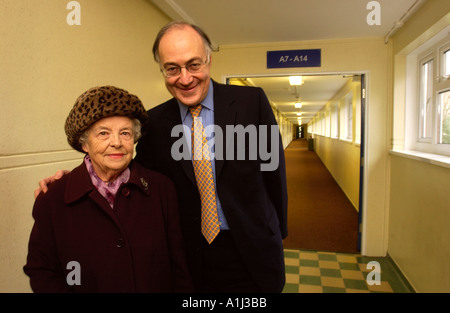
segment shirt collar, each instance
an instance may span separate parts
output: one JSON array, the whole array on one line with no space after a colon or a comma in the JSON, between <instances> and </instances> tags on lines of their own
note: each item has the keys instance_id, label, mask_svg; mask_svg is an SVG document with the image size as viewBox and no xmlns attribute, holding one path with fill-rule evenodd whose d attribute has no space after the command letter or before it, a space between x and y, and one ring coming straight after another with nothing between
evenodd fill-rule
<instances>
[{"instance_id":1,"label":"shirt collar","mask_svg":"<svg viewBox=\"0 0 450 313\"><path fill-rule=\"evenodd\" d=\"M214 111L214 97L213 84L211 78L210 80L208 92L205 98L201 103L204 107L212 111ZM189 111L189 106L184 105L184 104L177 100L180 110L182 121L184 121Z\"/></svg>"}]
</instances>

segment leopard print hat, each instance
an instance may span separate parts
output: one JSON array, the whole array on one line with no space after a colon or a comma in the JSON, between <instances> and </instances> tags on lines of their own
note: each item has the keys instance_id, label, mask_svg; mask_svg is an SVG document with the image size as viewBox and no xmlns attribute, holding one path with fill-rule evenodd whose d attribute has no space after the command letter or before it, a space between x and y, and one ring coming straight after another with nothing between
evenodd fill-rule
<instances>
[{"instance_id":1,"label":"leopard print hat","mask_svg":"<svg viewBox=\"0 0 450 313\"><path fill-rule=\"evenodd\" d=\"M69 144L76 150L84 153L79 140L82 135L89 127L102 118L114 116L126 116L133 119L136 118L142 123L142 132L144 131L147 121L147 113L142 103L138 97L129 93L125 90L112 86L103 86L91 88L78 97L65 122L65 130Z\"/></svg>"}]
</instances>

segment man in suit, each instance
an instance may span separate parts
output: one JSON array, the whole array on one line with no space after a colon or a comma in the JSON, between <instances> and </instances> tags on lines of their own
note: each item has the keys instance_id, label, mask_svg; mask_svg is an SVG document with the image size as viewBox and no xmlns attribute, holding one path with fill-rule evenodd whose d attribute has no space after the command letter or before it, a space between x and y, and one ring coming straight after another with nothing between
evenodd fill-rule
<instances>
[{"instance_id":1,"label":"man in suit","mask_svg":"<svg viewBox=\"0 0 450 313\"><path fill-rule=\"evenodd\" d=\"M276 121L267 98L261 88L221 85L210 79L211 54L212 50L209 38L199 27L181 22L173 22L165 26L157 36L153 49L155 59L160 65L167 88L174 98L148 111L148 129L137 145L136 160L146 167L163 173L174 182L178 196L181 225L186 247L189 270L197 292L281 292L285 282L284 260L282 240L287 236L287 192L284 154ZM201 122L208 144L203 164L208 168L211 184L209 203L205 199L203 185L197 172L196 157L191 153L194 125L193 120ZM206 207L211 210L214 231L207 235L203 230L202 213ZM58 177L59 173L40 182L41 189L46 192L46 184ZM190 110L196 107L201 109L198 117Z\"/></svg>"},{"instance_id":2,"label":"man in suit","mask_svg":"<svg viewBox=\"0 0 450 313\"><path fill-rule=\"evenodd\" d=\"M158 35L153 50L155 59L160 65L167 88L174 98L148 111L149 120L147 133L138 144L136 160L145 166L166 174L174 182L178 195L182 229L185 240L189 267L197 290L204 292L282 292L285 280L282 240L287 236L287 195L284 153L276 121L266 96L260 88L231 86L215 83L210 77L211 55L211 44L205 33L198 27L184 23L173 22L163 28ZM202 106L200 116L204 129L215 127L213 132L209 132L208 142L210 151L217 157L211 161L215 190L215 199L220 230L217 236L209 243L202 234L201 217L202 203L192 159L180 156L190 156L192 117L189 108L198 105ZM267 163L267 157L262 156L262 151L274 151L271 162L276 158L275 166L264 167ZM181 133L179 125L185 125ZM255 157L255 151L260 153Z\"/></svg>"}]
</instances>

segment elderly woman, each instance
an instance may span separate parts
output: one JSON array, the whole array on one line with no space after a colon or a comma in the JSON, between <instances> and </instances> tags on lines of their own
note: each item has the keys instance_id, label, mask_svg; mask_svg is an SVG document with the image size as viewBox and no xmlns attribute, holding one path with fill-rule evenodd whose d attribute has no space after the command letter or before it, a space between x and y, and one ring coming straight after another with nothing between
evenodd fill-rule
<instances>
[{"instance_id":1,"label":"elderly woman","mask_svg":"<svg viewBox=\"0 0 450 313\"><path fill-rule=\"evenodd\" d=\"M170 180L161 174L144 168L132 160L135 143L141 135L141 126L147 122L147 114L140 100L126 91L112 86L91 88L78 98L66 121L65 128L69 144L75 149L86 154L82 164L51 185L46 194L41 193L36 200L33 210L34 223L29 242L29 251L24 271L30 278L31 286L34 292L180 292L191 291L191 284L184 257L175 190Z\"/></svg>"}]
</instances>

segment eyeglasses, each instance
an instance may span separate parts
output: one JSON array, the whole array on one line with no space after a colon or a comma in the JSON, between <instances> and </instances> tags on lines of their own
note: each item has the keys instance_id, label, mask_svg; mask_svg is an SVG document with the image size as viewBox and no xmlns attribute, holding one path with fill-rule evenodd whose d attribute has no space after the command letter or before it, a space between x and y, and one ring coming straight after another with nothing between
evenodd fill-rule
<instances>
[{"instance_id":1,"label":"eyeglasses","mask_svg":"<svg viewBox=\"0 0 450 313\"><path fill-rule=\"evenodd\" d=\"M172 65L170 65L166 67L161 70L166 77L175 77L181 74L181 69L184 68L189 72L192 73L198 73L206 63L208 61L195 61L193 62L188 64L184 66Z\"/></svg>"}]
</instances>

